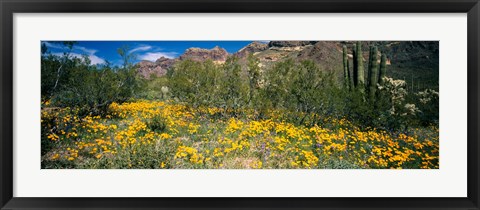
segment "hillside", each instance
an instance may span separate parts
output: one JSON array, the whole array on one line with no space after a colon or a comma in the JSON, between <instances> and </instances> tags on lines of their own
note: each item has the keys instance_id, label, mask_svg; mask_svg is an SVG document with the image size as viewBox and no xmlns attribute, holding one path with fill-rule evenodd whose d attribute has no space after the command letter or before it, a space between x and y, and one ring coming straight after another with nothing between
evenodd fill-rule
<instances>
[{"instance_id":1,"label":"hillside","mask_svg":"<svg viewBox=\"0 0 480 210\"><path fill-rule=\"evenodd\" d=\"M165 75L167 71L176 61L190 59L196 61L200 61L211 60L218 64L224 63L229 56L234 56L244 62L250 53L259 59L261 63L261 67L267 67L285 59L304 60L312 60L316 62L322 70L329 72L333 72L339 79L343 77L342 50L342 46L345 45L349 48L349 58L352 59L351 52L353 41L270 41L268 44L259 42L253 42L234 53L230 54L224 49L219 46L211 49L191 48L187 49L182 55L175 59L171 59L162 57L155 62L147 61L142 61L137 64L138 73L147 78L152 74L159 76ZM405 80L409 83L409 89L416 91L427 88L438 89L439 69L439 46L438 42L432 41L366 41L362 43L364 65L368 65L368 47L372 45L377 46L380 52L386 54L388 59L387 63L388 67L387 76Z\"/></svg>"}]
</instances>

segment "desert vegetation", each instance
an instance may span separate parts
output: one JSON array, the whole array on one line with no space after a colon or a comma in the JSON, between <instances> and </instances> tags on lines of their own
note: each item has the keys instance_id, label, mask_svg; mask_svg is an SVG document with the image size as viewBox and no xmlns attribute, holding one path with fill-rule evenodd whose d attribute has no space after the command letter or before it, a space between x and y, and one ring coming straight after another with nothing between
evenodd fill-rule
<instances>
[{"instance_id":1,"label":"desert vegetation","mask_svg":"<svg viewBox=\"0 0 480 210\"><path fill-rule=\"evenodd\" d=\"M163 75L139 75L134 53L129 53L128 45L117 50L124 63L120 66L113 66L108 63L101 65L92 65L87 57L80 58L70 56L68 51L61 55L50 54L46 45L42 47L42 83L41 124L42 168L165 169L385 169L439 169L439 98L438 87L414 91L404 79L391 77L387 63L387 55L379 50L382 46L372 45L364 52L362 42L341 43L338 61L340 72L325 69L312 59L297 59L289 57L264 65L255 53L246 53L243 57L230 55L221 63L211 59L200 61L188 58L176 61ZM76 42L58 42L68 49L74 46Z\"/></svg>"}]
</instances>

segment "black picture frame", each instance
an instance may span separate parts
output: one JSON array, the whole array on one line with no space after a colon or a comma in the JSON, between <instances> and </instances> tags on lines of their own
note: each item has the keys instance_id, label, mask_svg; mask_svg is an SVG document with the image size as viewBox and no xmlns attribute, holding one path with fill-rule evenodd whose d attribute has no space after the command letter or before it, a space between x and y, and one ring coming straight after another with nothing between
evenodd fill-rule
<instances>
[{"instance_id":1,"label":"black picture frame","mask_svg":"<svg viewBox=\"0 0 480 210\"><path fill-rule=\"evenodd\" d=\"M480 152L478 140L480 131L478 123L479 117L479 55L479 20L480 6L478 0L341 0L334 1L328 0L234 0L228 1L212 0L76 0L0 0L1 14L1 50L2 54L0 58L1 70L1 103L0 153L1 157L0 172L0 203L1 209L374 209L479 209L479 166ZM464 198L326 198L40 198L13 197L13 116L14 105L13 100L13 32L13 14L18 13L205 13L277 13L281 12L296 13L468 13L468 143L468 196Z\"/></svg>"}]
</instances>

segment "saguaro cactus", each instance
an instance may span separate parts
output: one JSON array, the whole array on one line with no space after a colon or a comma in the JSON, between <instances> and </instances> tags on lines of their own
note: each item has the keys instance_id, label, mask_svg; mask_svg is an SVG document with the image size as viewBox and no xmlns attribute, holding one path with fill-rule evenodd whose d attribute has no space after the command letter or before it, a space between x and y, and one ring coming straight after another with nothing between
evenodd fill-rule
<instances>
[{"instance_id":1,"label":"saguaro cactus","mask_svg":"<svg viewBox=\"0 0 480 210\"><path fill-rule=\"evenodd\" d=\"M386 59L387 59L385 54L383 52L381 56L380 67L378 81L378 82L382 87L384 84L383 77L387 76L386 75Z\"/></svg>"},{"instance_id":2,"label":"saguaro cactus","mask_svg":"<svg viewBox=\"0 0 480 210\"><path fill-rule=\"evenodd\" d=\"M343 45L343 59L344 75L344 79L345 87L349 89L350 83L349 79L350 80L348 60L347 49L346 45Z\"/></svg>"},{"instance_id":3,"label":"saguaro cactus","mask_svg":"<svg viewBox=\"0 0 480 210\"><path fill-rule=\"evenodd\" d=\"M356 60L357 56L356 49L356 45L354 42L352 51L353 57L353 70L352 72L353 76L352 81L353 79L353 84L355 88L358 87L358 68Z\"/></svg>"},{"instance_id":4,"label":"saguaro cactus","mask_svg":"<svg viewBox=\"0 0 480 210\"><path fill-rule=\"evenodd\" d=\"M367 79L366 83L367 91L368 93L368 88L370 84L371 72L372 64L372 60L373 54L372 56L373 50L373 46L370 46L369 49L368 61L367 72Z\"/></svg>"},{"instance_id":5,"label":"saguaro cactus","mask_svg":"<svg viewBox=\"0 0 480 210\"><path fill-rule=\"evenodd\" d=\"M369 65L368 74L368 91L369 97L372 101L375 97L375 91L376 93L378 79L377 78L378 72L377 55L378 51L376 46L371 46L370 49Z\"/></svg>"},{"instance_id":6,"label":"saguaro cactus","mask_svg":"<svg viewBox=\"0 0 480 210\"><path fill-rule=\"evenodd\" d=\"M347 58L347 71L348 69L347 73L348 79L349 88L350 90L353 89L354 86L352 78L350 71L350 63Z\"/></svg>"},{"instance_id":7,"label":"saguaro cactus","mask_svg":"<svg viewBox=\"0 0 480 210\"><path fill-rule=\"evenodd\" d=\"M361 42L359 41L357 41L355 48L356 48L355 53L354 67L355 65L356 67L356 71L354 74L356 73L356 77L357 83L356 87L363 93L364 93L365 85L365 73L363 63L363 59L361 46Z\"/></svg>"}]
</instances>

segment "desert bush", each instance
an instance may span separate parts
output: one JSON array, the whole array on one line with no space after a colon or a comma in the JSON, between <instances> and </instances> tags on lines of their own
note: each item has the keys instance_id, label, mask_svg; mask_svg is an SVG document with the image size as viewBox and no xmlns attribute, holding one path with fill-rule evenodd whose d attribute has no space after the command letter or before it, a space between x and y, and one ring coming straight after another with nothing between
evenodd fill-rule
<instances>
[{"instance_id":1,"label":"desert bush","mask_svg":"<svg viewBox=\"0 0 480 210\"><path fill-rule=\"evenodd\" d=\"M421 112L418 108L415 102L408 93L406 89L406 82L402 80L397 80L387 77L383 77L383 85L378 85L375 100L366 100L365 95L357 91L347 91L344 93L347 101L347 106L345 110L345 115L348 119L365 128L370 127L386 130L407 130L409 126L418 124L418 117Z\"/></svg>"},{"instance_id":2,"label":"desert bush","mask_svg":"<svg viewBox=\"0 0 480 210\"><path fill-rule=\"evenodd\" d=\"M223 72L219 70L218 66L210 60L205 62L198 62L190 60L185 60L176 64L173 68L169 82L169 87L171 87L171 94L177 99L181 101L186 102L193 107L218 105L219 101L219 95L222 74Z\"/></svg>"},{"instance_id":3,"label":"desert bush","mask_svg":"<svg viewBox=\"0 0 480 210\"><path fill-rule=\"evenodd\" d=\"M243 108L247 104L248 98L247 94L246 79L242 77L241 66L238 62L236 57L230 57L222 66L224 73L222 78L222 82L220 86L220 97L223 104L221 105L226 111L230 110L232 114L237 115L239 114L239 109Z\"/></svg>"},{"instance_id":4,"label":"desert bush","mask_svg":"<svg viewBox=\"0 0 480 210\"><path fill-rule=\"evenodd\" d=\"M46 101L50 101L52 106L77 108L80 110L78 114L83 116L88 115L106 115L110 104L114 102L124 102L130 99L140 88L134 67L113 68L108 65L91 65L90 61L86 55L82 59L76 58L72 58L67 54L60 57L51 54L42 56L42 100Z\"/></svg>"},{"instance_id":5,"label":"desert bush","mask_svg":"<svg viewBox=\"0 0 480 210\"><path fill-rule=\"evenodd\" d=\"M167 122L165 118L160 115L155 115L153 118L148 121L147 125L150 130L161 133L167 130Z\"/></svg>"},{"instance_id":6,"label":"desert bush","mask_svg":"<svg viewBox=\"0 0 480 210\"><path fill-rule=\"evenodd\" d=\"M133 69L112 69L109 67L98 68L94 66L84 65L79 65L69 70L72 72L67 85L52 97L52 101L55 106L64 107L79 107L81 115L107 115L109 105L114 102L125 102L133 96L137 88Z\"/></svg>"},{"instance_id":7,"label":"desert bush","mask_svg":"<svg viewBox=\"0 0 480 210\"><path fill-rule=\"evenodd\" d=\"M418 100L417 105L418 103L418 108L421 112L419 113L419 117L420 123L424 126L433 125L431 124L438 125L439 121L439 94L437 91L430 89L426 89L423 91L419 91L421 92L416 93Z\"/></svg>"},{"instance_id":8,"label":"desert bush","mask_svg":"<svg viewBox=\"0 0 480 210\"><path fill-rule=\"evenodd\" d=\"M171 95L172 94L168 91L169 87L169 80L168 76L158 76L154 74L152 74L148 79L139 77L138 79L139 81L139 90L141 90L142 91L137 91L135 95L135 98L141 99L154 100L165 100L170 99ZM166 87L167 91L165 92L164 90Z\"/></svg>"},{"instance_id":9,"label":"desert bush","mask_svg":"<svg viewBox=\"0 0 480 210\"><path fill-rule=\"evenodd\" d=\"M335 81L333 73L327 73L322 70L312 61L306 60L307 61L296 62L293 60L287 60L278 63L271 68L267 70L265 78L265 86L261 91L261 98L259 106L261 110L268 111L268 109L285 109L289 111L284 113L289 115L289 120L303 125L307 120L313 125L319 121L315 118L320 116L324 117L329 116L341 116L343 110L342 106L344 106L342 97L341 90Z\"/></svg>"}]
</instances>

